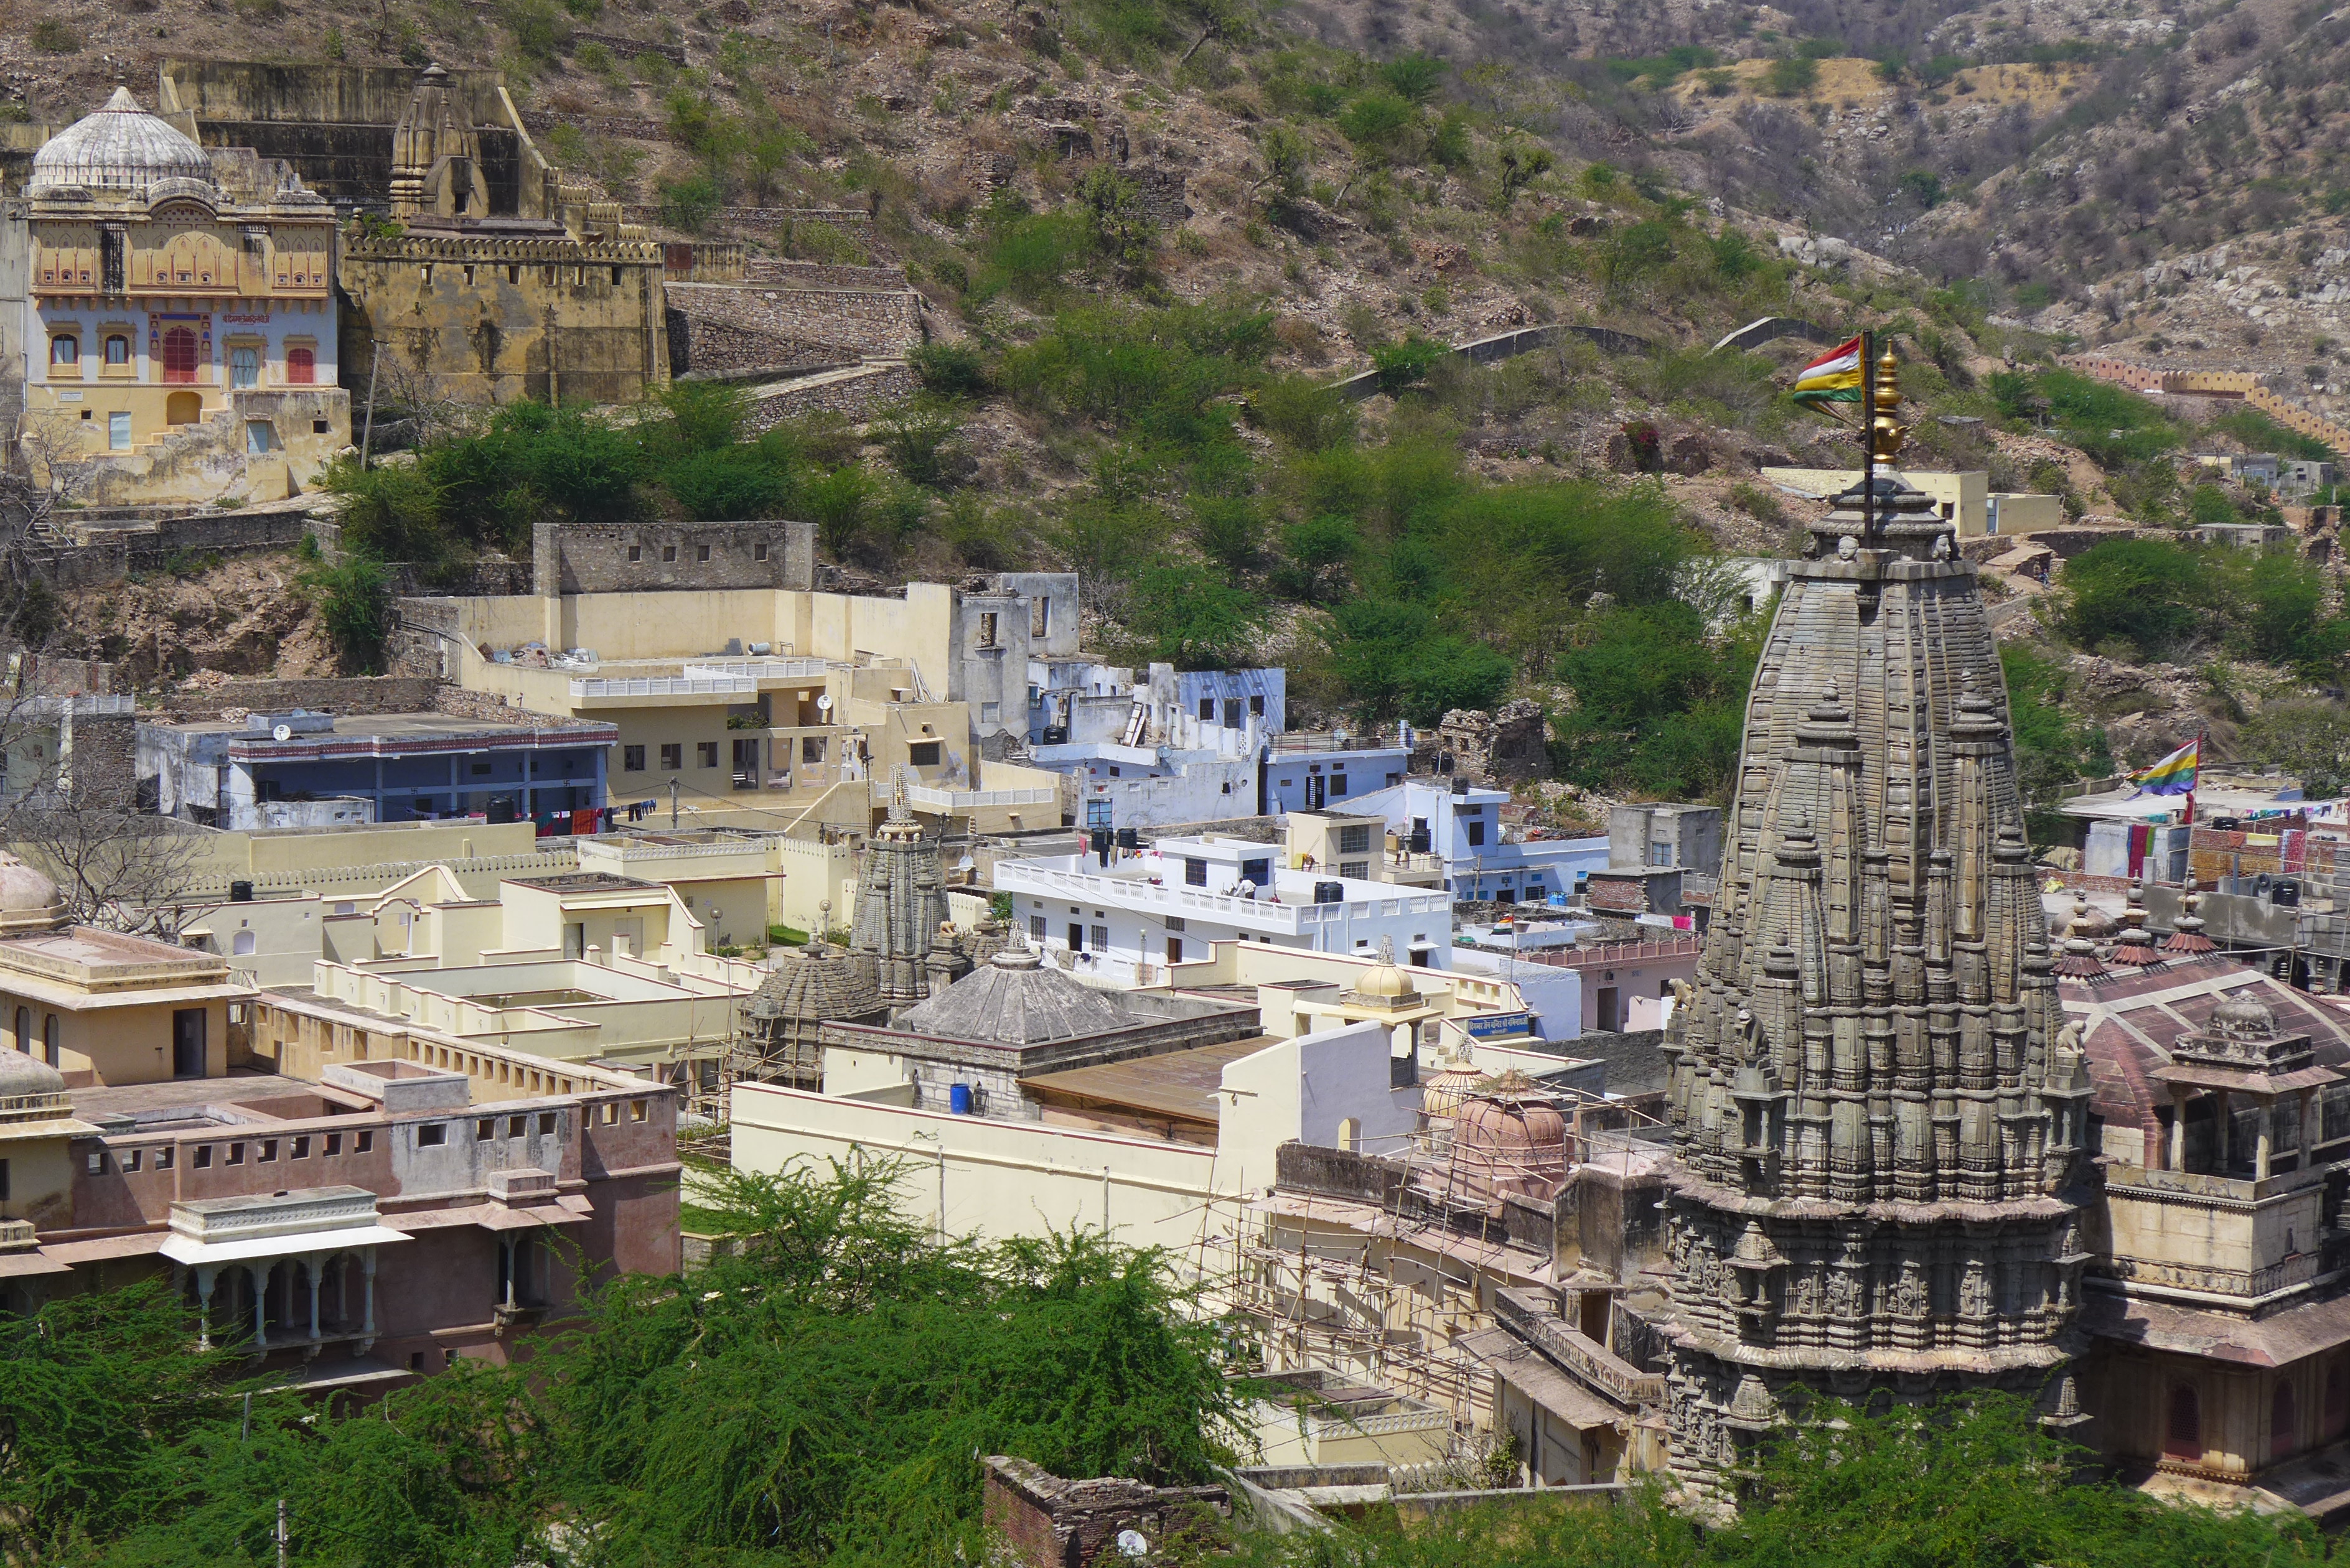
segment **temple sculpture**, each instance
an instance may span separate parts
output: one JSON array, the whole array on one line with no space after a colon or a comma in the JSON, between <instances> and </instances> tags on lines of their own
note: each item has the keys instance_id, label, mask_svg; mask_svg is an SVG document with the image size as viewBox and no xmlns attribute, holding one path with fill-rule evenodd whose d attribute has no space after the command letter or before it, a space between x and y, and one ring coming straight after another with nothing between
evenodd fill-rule
<instances>
[{"instance_id":1,"label":"temple sculpture","mask_svg":"<svg viewBox=\"0 0 2350 1568\"><path fill-rule=\"evenodd\" d=\"M2065 1032L2017 789L2003 678L1975 576L1930 498L1885 475L1840 497L1786 583L1749 698L1729 849L1695 987L1671 1020L1669 1091L1668 1411L1672 1467L1696 1493L1727 1499L1752 1446L1813 1396L1908 1401L1993 1386L2035 1397L2052 1423L2077 1420L2075 1311L2085 1251L2074 1186L2091 1089L2076 1031Z\"/></svg>"}]
</instances>

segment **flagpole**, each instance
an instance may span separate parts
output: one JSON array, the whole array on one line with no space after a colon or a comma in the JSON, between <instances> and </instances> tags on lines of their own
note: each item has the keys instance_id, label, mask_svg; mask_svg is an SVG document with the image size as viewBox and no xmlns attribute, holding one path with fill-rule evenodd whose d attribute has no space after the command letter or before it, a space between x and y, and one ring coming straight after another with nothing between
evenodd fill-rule
<instances>
[{"instance_id":1,"label":"flagpole","mask_svg":"<svg viewBox=\"0 0 2350 1568\"><path fill-rule=\"evenodd\" d=\"M1863 506L1863 545L1871 547L1876 545L1876 521L1874 512L1874 414L1875 410L1873 332L1865 329L1861 336L1860 364L1862 392L1861 431L1864 447Z\"/></svg>"}]
</instances>

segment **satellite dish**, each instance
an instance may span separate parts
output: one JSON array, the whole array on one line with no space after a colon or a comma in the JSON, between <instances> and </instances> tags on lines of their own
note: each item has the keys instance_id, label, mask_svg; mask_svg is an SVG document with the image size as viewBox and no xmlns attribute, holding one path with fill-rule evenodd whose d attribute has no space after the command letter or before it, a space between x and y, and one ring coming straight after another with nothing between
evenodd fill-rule
<instances>
[{"instance_id":1,"label":"satellite dish","mask_svg":"<svg viewBox=\"0 0 2350 1568\"><path fill-rule=\"evenodd\" d=\"M819 712L828 712L833 705L832 701L828 694L824 694L817 697L816 705Z\"/></svg>"},{"instance_id":2,"label":"satellite dish","mask_svg":"<svg viewBox=\"0 0 2350 1568\"><path fill-rule=\"evenodd\" d=\"M1116 1539L1117 1547L1122 1556L1130 1559L1138 1559L1149 1555L1150 1548L1147 1538L1138 1531L1128 1528L1120 1531Z\"/></svg>"},{"instance_id":3,"label":"satellite dish","mask_svg":"<svg viewBox=\"0 0 2350 1568\"><path fill-rule=\"evenodd\" d=\"M274 726L272 732L273 740L279 742L291 740L293 732L290 725L281 722Z\"/></svg>"}]
</instances>

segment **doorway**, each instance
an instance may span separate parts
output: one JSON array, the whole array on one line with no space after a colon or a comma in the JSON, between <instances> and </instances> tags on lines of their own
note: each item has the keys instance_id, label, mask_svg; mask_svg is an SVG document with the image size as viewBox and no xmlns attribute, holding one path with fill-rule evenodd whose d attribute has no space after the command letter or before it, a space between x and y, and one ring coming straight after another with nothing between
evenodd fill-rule
<instances>
[{"instance_id":1,"label":"doorway","mask_svg":"<svg viewBox=\"0 0 2350 1568\"><path fill-rule=\"evenodd\" d=\"M1621 1010L1620 989L1613 986L1598 988L1596 994L1596 1030L1605 1033L1617 1032L1621 1025Z\"/></svg>"},{"instance_id":2,"label":"doorway","mask_svg":"<svg viewBox=\"0 0 2350 1568\"><path fill-rule=\"evenodd\" d=\"M203 1008L175 1009L172 1015L172 1072L176 1078L200 1078L205 1076L207 1052L206 1012Z\"/></svg>"},{"instance_id":3,"label":"doorway","mask_svg":"<svg viewBox=\"0 0 2350 1568\"><path fill-rule=\"evenodd\" d=\"M191 391L177 391L170 394L167 399L165 421L167 425L174 427L192 425L200 422L202 416L202 400L200 394Z\"/></svg>"},{"instance_id":4,"label":"doorway","mask_svg":"<svg viewBox=\"0 0 2350 1568\"><path fill-rule=\"evenodd\" d=\"M735 738L732 742L732 763L733 787L737 790L752 790L759 787L760 741L755 738Z\"/></svg>"}]
</instances>

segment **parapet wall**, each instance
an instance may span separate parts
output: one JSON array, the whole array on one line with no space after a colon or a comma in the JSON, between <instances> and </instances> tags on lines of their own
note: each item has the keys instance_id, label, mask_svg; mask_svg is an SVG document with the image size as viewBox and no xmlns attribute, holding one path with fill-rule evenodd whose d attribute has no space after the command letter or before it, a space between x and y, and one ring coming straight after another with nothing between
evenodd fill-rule
<instances>
[{"instance_id":1,"label":"parapet wall","mask_svg":"<svg viewBox=\"0 0 2350 1568\"><path fill-rule=\"evenodd\" d=\"M540 523L534 532L534 590L541 597L688 589L770 588L806 591L816 586L815 530L812 524L786 519L734 522L598 524Z\"/></svg>"},{"instance_id":2,"label":"parapet wall","mask_svg":"<svg viewBox=\"0 0 2350 1568\"><path fill-rule=\"evenodd\" d=\"M438 680L400 676L369 677L234 680L200 691L170 692L161 699L160 711L141 716L181 722L215 720L231 709L277 714L297 709L355 716L436 711L436 693L443 688Z\"/></svg>"}]
</instances>

